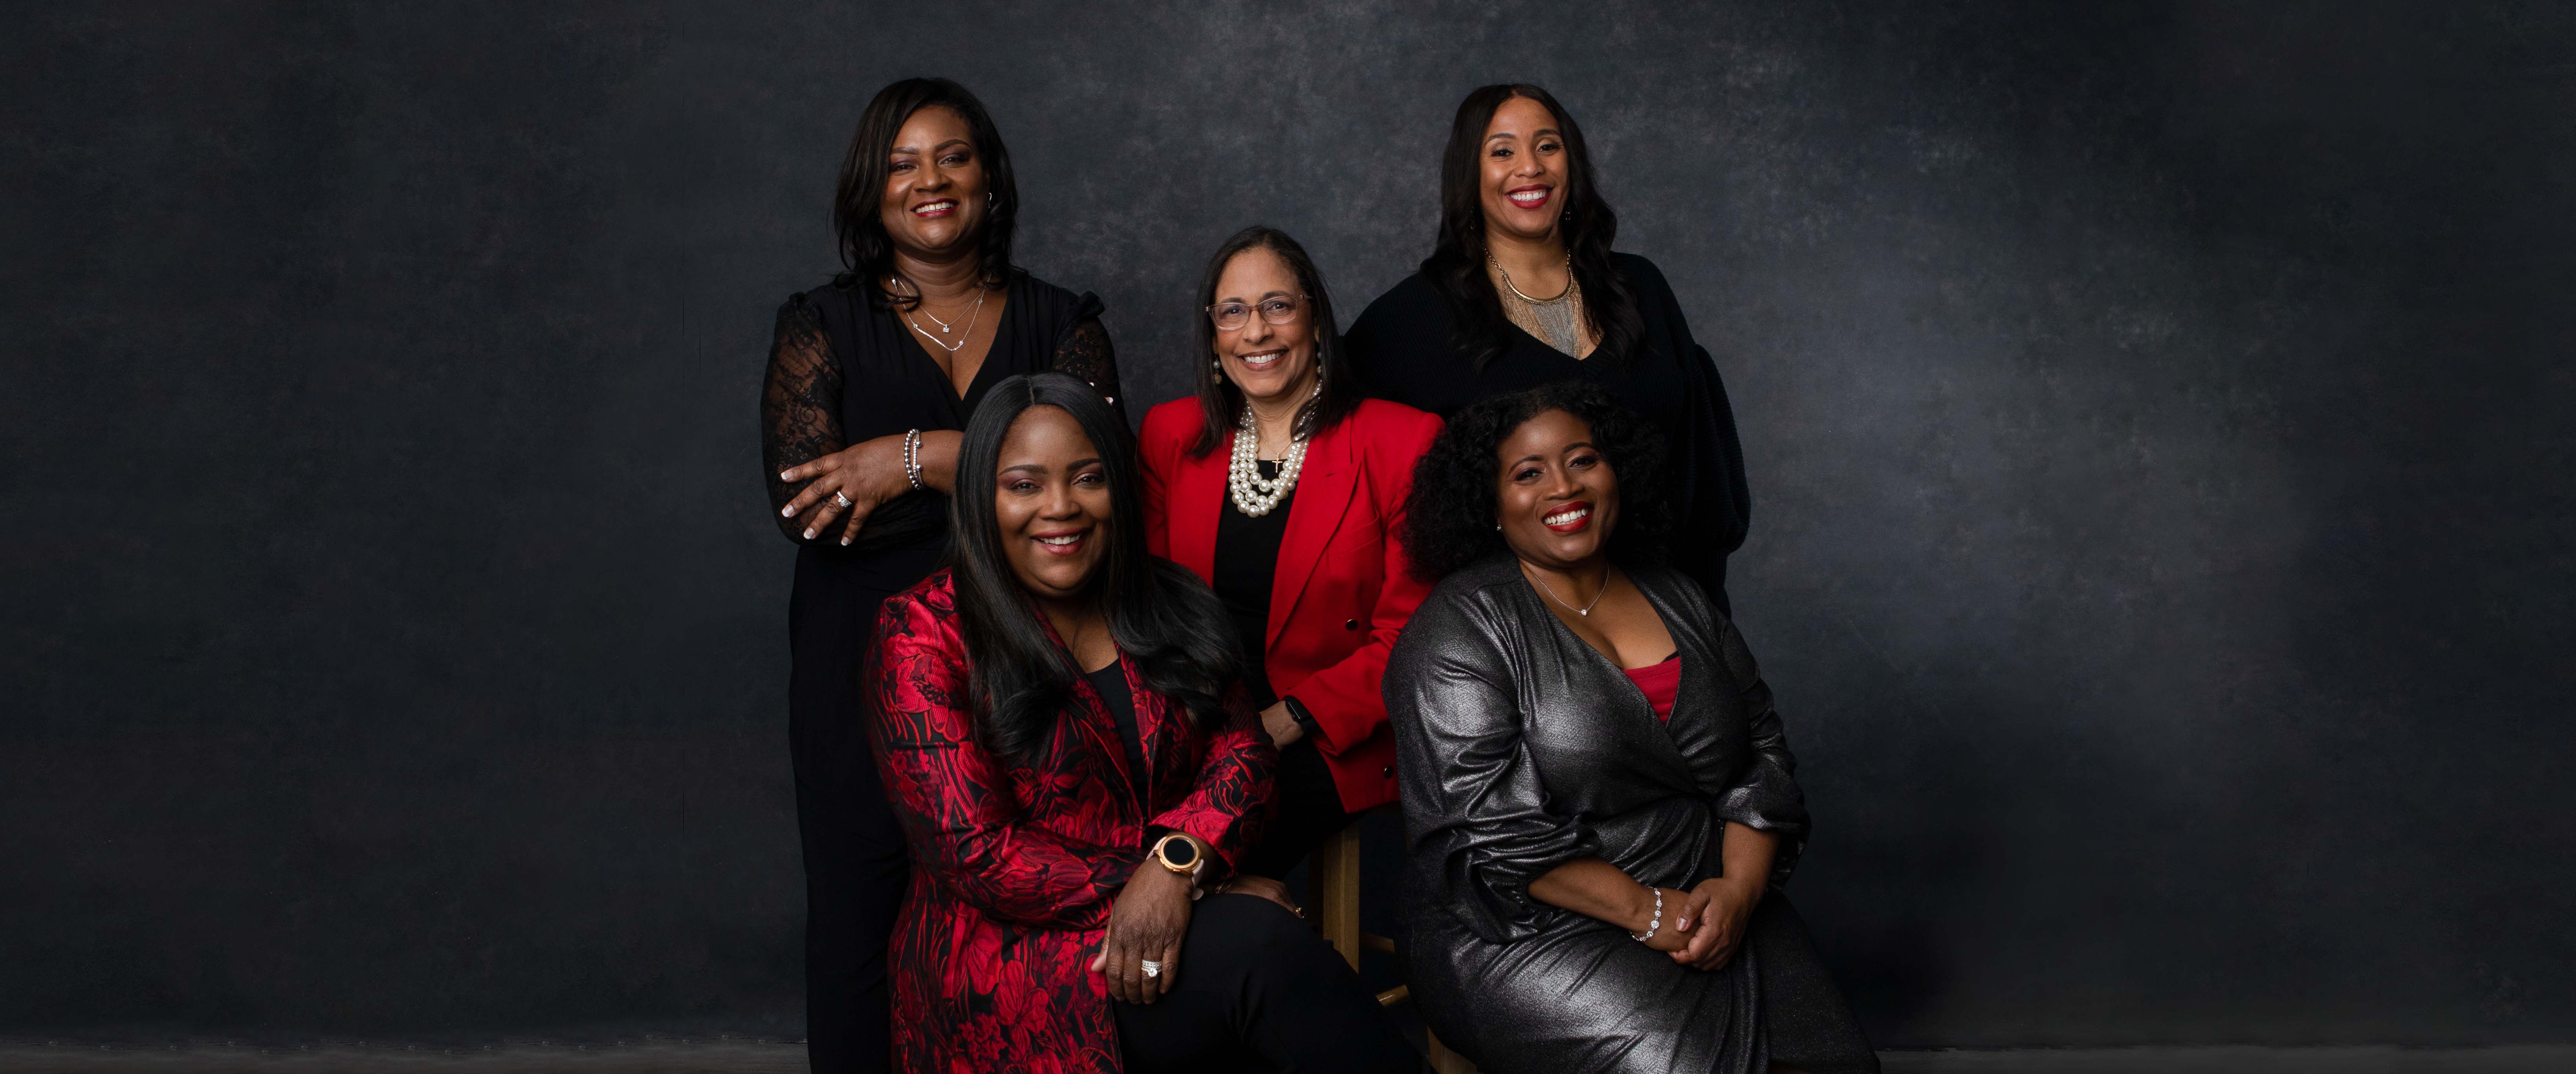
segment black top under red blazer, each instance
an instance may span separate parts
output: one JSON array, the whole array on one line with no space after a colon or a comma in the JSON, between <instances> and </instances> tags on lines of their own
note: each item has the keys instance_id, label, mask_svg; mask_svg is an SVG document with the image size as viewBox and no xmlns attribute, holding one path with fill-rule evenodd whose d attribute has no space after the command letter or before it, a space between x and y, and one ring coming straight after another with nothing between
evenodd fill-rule
<instances>
[{"instance_id":1,"label":"black top under red blazer","mask_svg":"<svg viewBox=\"0 0 2576 1074\"><path fill-rule=\"evenodd\" d=\"M1323 734L1316 744L1331 771L1344 809L1354 814L1396 800L1395 754L1380 686L1388 652L1429 587L1411 576L1398 532L1414 466L1442 427L1441 419L1398 403L1366 399L1350 416L1311 437L1291 503L1270 599L1263 670L1280 698L1294 697L1311 713ZM1140 437L1149 548L1213 583L1217 532L1226 497L1233 432L1201 458L1188 455L1204 420L1197 400L1184 397L1152 408Z\"/></svg>"}]
</instances>

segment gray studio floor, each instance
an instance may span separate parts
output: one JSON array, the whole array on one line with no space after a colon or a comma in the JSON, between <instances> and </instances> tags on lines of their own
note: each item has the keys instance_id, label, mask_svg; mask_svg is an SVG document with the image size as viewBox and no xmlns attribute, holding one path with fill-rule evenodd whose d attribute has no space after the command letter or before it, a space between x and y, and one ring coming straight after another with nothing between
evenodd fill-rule
<instances>
[{"instance_id":1,"label":"gray studio floor","mask_svg":"<svg viewBox=\"0 0 2576 1074\"><path fill-rule=\"evenodd\" d=\"M491 1048L450 1050L341 1044L283 1050L214 1043L151 1049L39 1043L0 1044L0 1071L337 1072L485 1071L650 1074L802 1074L805 1068L802 1044L742 1039L685 1040L652 1039L597 1045L520 1044ZM2217 1047L1994 1051L1898 1051L1883 1053L1887 1074L2141 1074L2188 1071L2258 1074L2565 1074L2576 1071L2576 1045L2458 1050L2431 1050L2370 1047L2289 1049Z\"/></svg>"}]
</instances>

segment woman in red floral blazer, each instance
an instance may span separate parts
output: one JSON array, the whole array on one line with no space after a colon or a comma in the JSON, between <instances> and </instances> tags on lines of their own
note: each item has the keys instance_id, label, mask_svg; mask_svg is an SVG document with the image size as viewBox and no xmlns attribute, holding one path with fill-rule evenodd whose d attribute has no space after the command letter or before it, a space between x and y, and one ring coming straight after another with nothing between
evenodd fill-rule
<instances>
[{"instance_id":1,"label":"woman in red floral blazer","mask_svg":"<svg viewBox=\"0 0 2576 1074\"><path fill-rule=\"evenodd\" d=\"M1132 443L1124 424L1094 390L1069 376L1041 373L996 384L969 423L959 447L950 567L885 603L868 679L875 753L915 866L890 955L897 1067L936 1072L1202 1070L1258 1059L1288 1069L1404 1072L1416 1062L1342 960L1283 906L1249 894L1203 896L1254 843L1270 810L1275 753L1242 698L1224 610L1194 575L1147 554Z\"/></svg>"}]
</instances>

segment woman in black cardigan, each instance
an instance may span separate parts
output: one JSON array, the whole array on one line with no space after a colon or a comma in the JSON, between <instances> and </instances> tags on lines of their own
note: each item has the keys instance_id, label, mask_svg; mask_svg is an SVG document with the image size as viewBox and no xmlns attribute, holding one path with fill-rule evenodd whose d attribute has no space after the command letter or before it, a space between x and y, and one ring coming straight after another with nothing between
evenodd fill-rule
<instances>
[{"instance_id":1,"label":"woman in black cardigan","mask_svg":"<svg viewBox=\"0 0 2576 1074\"><path fill-rule=\"evenodd\" d=\"M1659 561L1670 517L1657 480L1659 437L1597 387L1575 381L1489 399L1460 411L1418 466L1407 511L1406 538L1417 571L1445 576L1395 645L1383 681L1398 750L1409 859L1406 893L1412 990L1439 1037L1488 1071L1876 1074L1878 1063L1781 891L1809 828L1781 720L1740 634L1688 578Z\"/></svg>"},{"instance_id":2,"label":"woman in black cardigan","mask_svg":"<svg viewBox=\"0 0 2576 1074\"><path fill-rule=\"evenodd\" d=\"M1672 565L1696 582L1721 612L1732 613L1724 582L1726 559L1744 540L1750 510L1742 457L1725 389L1710 355L1694 339L1671 289L1656 266L1641 256L1612 252L1618 220L1598 191L1580 128L1551 95L1535 85L1483 86L1463 100L1443 159L1441 224L1434 251L1417 273L1396 285L1364 310L1344 340L1355 369L1372 393L1446 418L1476 400L1567 378L1595 382L1659 428L1669 448L1669 488L1677 503Z\"/></svg>"}]
</instances>

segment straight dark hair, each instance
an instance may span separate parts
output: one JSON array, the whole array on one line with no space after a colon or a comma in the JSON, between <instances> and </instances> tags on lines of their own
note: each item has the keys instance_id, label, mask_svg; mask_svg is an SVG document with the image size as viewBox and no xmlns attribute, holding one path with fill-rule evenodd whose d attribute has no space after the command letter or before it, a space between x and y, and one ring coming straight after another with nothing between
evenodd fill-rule
<instances>
[{"instance_id":1,"label":"straight dark hair","mask_svg":"<svg viewBox=\"0 0 2576 1074\"><path fill-rule=\"evenodd\" d=\"M1301 406L1291 433L1318 433L1339 423L1357 408L1363 396L1349 372L1326 283L1304 248L1283 230L1256 224L1236 233L1222 244L1207 266L1199 292L1197 327L1198 356L1213 359L1216 330L1205 309L1213 304L1223 271L1236 255L1256 248L1270 250L1288 265L1307 301L1306 315L1312 323L1317 363L1323 379L1319 395ZM1205 457L1236 424L1245 402L1242 393L1213 362L1197 364L1197 392L1204 424L1188 453L1193 457Z\"/></svg>"},{"instance_id":2,"label":"straight dark hair","mask_svg":"<svg viewBox=\"0 0 2576 1074\"><path fill-rule=\"evenodd\" d=\"M1475 89L1459 105L1442 161L1441 218L1433 252L1420 266L1426 281L1445 299L1453 317L1455 354L1481 374L1503 350L1512 328L1487 271L1488 248L1482 202L1483 142L1495 112L1508 100L1525 97L1550 111L1567 152L1566 213L1559 226L1569 253L1573 278L1582 291L1587 322L1599 341L1592 362L1606 358L1621 368L1633 360L1646 335L1634 292L1610 260L1617 229L1616 214L1601 196L1584 137L1574 117L1542 87L1529 84L1495 84Z\"/></svg>"},{"instance_id":3,"label":"straight dark hair","mask_svg":"<svg viewBox=\"0 0 2576 1074\"><path fill-rule=\"evenodd\" d=\"M1011 376L991 388L963 431L950 506L953 536L949 554L960 630L971 661L970 700L990 748L1007 757L1025 760L1044 748L1060 723L1081 670L1050 636L1005 553L995 505L999 452L1014 422L1033 407L1053 406L1071 415L1103 458L1112 503L1105 557L1089 584L1118 647L1137 664L1148 687L1183 704L1201 728L1213 731L1225 722L1227 693L1241 674L1231 627L1219 599L1188 570L1148 553L1134 444L1126 423L1087 383L1060 373Z\"/></svg>"},{"instance_id":4,"label":"straight dark hair","mask_svg":"<svg viewBox=\"0 0 2576 1074\"><path fill-rule=\"evenodd\" d=\"M885 86L867 106L851 139L839 175L833 209L833 220L846 270L835 278L834 285L845 290L865 283L872 306L908 310L918 302L917 295L894 292L881 281L897 276L892 243L882 222L881 207L891 168L890 153L903 125L919 110L929 107L947 108L964 120L984 171L991 200L979 237L977 256L980 281L989 290L1007 286L1013 273L1011 251L1017 207L1015 177L1007 150L984 105L967 89L946 78L908 78Z\"/></svg>"}]
</instances>

